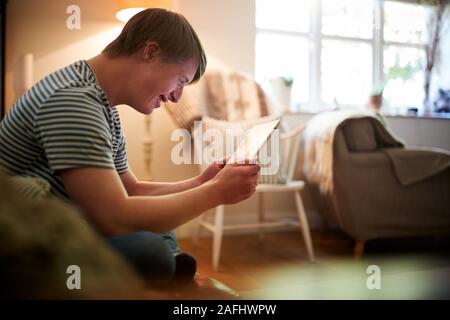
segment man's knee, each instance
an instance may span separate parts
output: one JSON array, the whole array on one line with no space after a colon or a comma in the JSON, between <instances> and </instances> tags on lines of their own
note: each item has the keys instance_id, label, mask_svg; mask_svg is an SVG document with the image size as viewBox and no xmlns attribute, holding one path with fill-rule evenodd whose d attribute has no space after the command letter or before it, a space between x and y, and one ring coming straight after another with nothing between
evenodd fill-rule
<instances>
[{"instance_id":1,"label":"man's knee","mask_svg":"<svg viewBox=\"0 0 450 320\"><path fill-rule=\"evenodd\" d=\"M169 280L173 278L175 271L175 261L174 256L166 241L163 239L162 235L150 232L143 231L141 232L136 232L125 235L116 236L108 238L108 242L128 260L137 270L142 275L157 280Z\"/></svg>"}]
</instances>

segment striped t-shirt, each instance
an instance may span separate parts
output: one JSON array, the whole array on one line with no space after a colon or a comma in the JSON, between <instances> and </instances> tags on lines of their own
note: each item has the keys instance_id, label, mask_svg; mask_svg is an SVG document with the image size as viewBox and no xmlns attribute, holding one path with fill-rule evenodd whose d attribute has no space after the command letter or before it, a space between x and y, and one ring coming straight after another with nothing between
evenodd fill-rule
<instances>
[{"instance_id":1,"label":"striped t-shirt","mask_svg":"<svg viewBox=\"0 0 450 320\"><path fill-rule=\"evenodd\" d=\"M124 136L120 123L119 114L115 107L110 107L105 94L99 85L92 71L86 61L82 60L54 72L42 79L17 101L0 124L0 165L8 174L17 176L29 176L43 179L49 182L52 194L69 201L69 197L58 174L60 170L83 167L96 167L107 168L115 170L120 174L128 170Z\"/></svg>"}]
</instances>

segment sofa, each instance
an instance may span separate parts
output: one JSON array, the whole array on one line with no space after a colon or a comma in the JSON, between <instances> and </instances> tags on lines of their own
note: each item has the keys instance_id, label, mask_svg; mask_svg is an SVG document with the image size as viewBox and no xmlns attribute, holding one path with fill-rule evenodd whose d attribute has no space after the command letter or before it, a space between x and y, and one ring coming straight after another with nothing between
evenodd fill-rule
<instances>
[{"instance_id":1,"label":"sofa","mask_svg":"<svg viewBox=\"0 0 450 320\"><path fill-rule=\"evenodd\" d=\"M381 238L450 234L450 153L445 150L430 148L415 148L407 147L375 117L363 115L340 118L333 129L333 133L325 140L330 140L330 167L331 171L328 184L319 180L307 179L309 187L327 222L338 226L356 240L355 254L360 255L364 248L364 241ZM326 157L321 157L320 152L316 155L321 170ZM324 116L318 124L323 126L326 119ZM303 169L311 170L314 166L307 168L303 165ZM319 149L312 149L317 153Z\"/></svg>"}]
</instances>

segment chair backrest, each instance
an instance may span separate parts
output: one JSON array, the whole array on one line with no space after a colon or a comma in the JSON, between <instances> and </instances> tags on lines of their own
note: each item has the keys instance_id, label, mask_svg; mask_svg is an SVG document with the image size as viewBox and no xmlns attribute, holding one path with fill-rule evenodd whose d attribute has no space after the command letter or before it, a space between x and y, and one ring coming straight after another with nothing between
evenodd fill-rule
<instances>
[{"instance_id":1,"label":"chair backrest","mask_svg":"<svg viewBox=\"0 0 450 320\"><path fill-rule=\"evenodd\" d=\"M264 174L265 170L261 170L261 174L259 179L259 183L282 184L292 181L294 176L297 162L300 141L300 137L303 127L289 131L287 125L281 120L277 128L279 131L278 139L268 139L265 146L260 150L270 150L270 161L269 165L275 166L279 168L272 174ZM242 129L242 133L254 125L265 122L272 121L278 117L271 116L260 118L250 121L231 122L213 119L205 116L200 125L196 126L193 131L194 141L194 155L197 160L204 160L204 152L208 145L207 139L203 139L202 134L208 129L215 129L222 133L224 137L228 138L225 133L227 129ZM208 164L203 161L197 161L200 171L204 170ZM278 148L270 146L272 142L278 143ZM222 153L226 156L232 154L227 154L224 148ZM276 155L271 153L276 151ZM222 147L226 145L225 141Z\"/></svg>"},{"instance_id":2,"label":"chair backrest","mask_svg":"<svg viewBox=\"0 0 450 320\"><path fill-rule=\"evenodd\" d=\"M296 169L300 146L301 136L303 130L305 126L303 125L294 130L289 136L282 136L282 139L284 142L287 154L285 163L286 165L286 181L288 182L293 181Z\"/></svg>"},{"instance_id":3,"label":"chair backrest","mask_svg":"<svg viewBox=\"0 0 450 320\"><path fill-rule=\"evenodd\" d=\"M244 73L238 72L224 66L220 66L208 70L198 83L193 86L187 87L180 101L176 103L166 102L165 107L169 114L178 126L190 130L194 121L199 119L204 115L220 120L224 120L234 122L238 121L251 120L267 116L271 114L277 109L274 105L274 101L268 97L259 84L250 76Z\"/></svg>"},{"instance_id":4,"label":"chair backrest","mask_svg":"<svg viewBox=\"0 0 450 320\"><path fill-rule=\"evenodd\" d=\"M201 82L201 94L200 113L203 114L202 125L194 128L194 155L198 160L203 159L203 153L206 146L205 141L195 141L195 136L199 137L204 130L213 128L223 132L227 129L239 129L246 130L257 124L278 119L279 115L274 114L274 102L264 92L261 87L254 79L247 75L227 68L217 68L207 72ZM288 126L281 120L278 127L280 138L277 142L279 148L272 148L270 140L262 147L266 150L277 150L277 155L270 155L272 161L277 161L278 169L276 173L268 175L260 175L260 183L285 183L293 180L299 147L300 139L300 133L283 138L280 137L288 131ZM206 165L203 161L199 166L201 170L205 169Z\"/></svg>"},{"instance_id":5,"label":"chair backrest","mask_svg":"<svg viewBox=\"0 0 450 320\"><path fill-rule=\"evenodd\" d=\"M280 137L280 160L281 158L280 171L279 176L283 178L279 179L278 183L288 183L294 180L294 176L296 171L300 148L301 138L302 133L306 126L306 124L299 124L294 128L290 128L285 122L280 123L282 125Z\"/></svg>"},{"instance_id":6,"label":"chair backrest","mask_svg":"<svg viewBox=\"0 0 450 320\"><path fill-rule=\"evenodd\" d=\"M239 142L244 136L247 130L256 125L275 120L280 117L273 115L271 116L263 117L250 120L239 121L233 122L214 119L205 115L200 122L198 122L193 131L194 143L194 151L197 159L201 159L205 148L209 146L209 137L205 137L204 134L209 129L217 130L227 139L235 138L234 143L234 148L231 150L226 150L226 141L222 141L223 151L223 157L230 156ZM227 130L230 135L227 138ZM231 140L227 141L231 143Z\"/></svg>"},{"instance_id":7,"label":"chair backrest","mask_svg":"<svg viewBox=\"0 0 450 320\"><path fill-rule=\"evenodd\" d=\"M270 104L266 95L259 84L251 77L243 73L232 70L224 69L217 69L206 72L203 78L204 86L204 94L206 99L205 108L202 113L212 118L220 120L224 120L233 122L247 120L251 120L267 116L271 113Z\"/></svg>"}]
</instances>

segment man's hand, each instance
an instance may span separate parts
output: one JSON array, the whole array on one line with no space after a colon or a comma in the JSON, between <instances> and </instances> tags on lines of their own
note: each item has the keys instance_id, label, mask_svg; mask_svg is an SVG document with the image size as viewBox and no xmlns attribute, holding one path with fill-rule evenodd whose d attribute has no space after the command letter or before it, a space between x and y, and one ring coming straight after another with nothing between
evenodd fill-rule
<instances>
[{"instance_id":1,"label":"man's hand","mask_svg":"<svg viewBox=\"0 0 450 320\"><path fill-rule=\"evenodd\" d=\"M225 165L225 161L218 161L209 165L198 177L200 184L202 184L210 180L216 176L218 172L220 172Z\"/></svg>"},{"instance_id":2,"label":"man's hand","mask_svg":"<svg viewBox=\"0 0 450 320\"><path fill-rule=\"evenodd\" d=\"M218 192L221 197L221 204L233 204L244 200L250 197L255 192L257 184L257 180L259 175L260 167L258 164L228 164L223 167L211 181L212 183L216 184Z\"/></svg>"},{"instance_id":3,"label":"man's hand","mask_svg":"<svg viewBox=\"0 0 450 320\"><path fill-rule=\"evenodd\" d=\"M102 233L106 235L122 234L140 230L146 230L156 232L165 232L183 224L209 209L221 204L232 204L246 199L252 195L255 191L259 170L259 165L245 165L227 164L209 181L197 187L179 192L157 196L129 196L130 191L136 191L131 187L126 188L115 170L99 168L76 168L59 171L59 174L72 201L86 214L86 218ZM133 180L131 176L125 176L121 178Z\"/></svg>"},{"instance_id":4,"label":"man's hand","mask_svg":"<svg viewBox=\"0 0 450 320\"><path fill-rule=\"evenodd\" d=\"M60 171L59 174L72 201L85 213L86 217L102 234L113 235L145 230L159 233L168 231L177 227L196 217L207 210L221 204L222 199L221 188L209 182L194 188L171 194L155 196L130 196L116 171L110 169L96 168L75 168ZM124 178L130 179L130 175Z\"/></svg>"}]
</instances>

